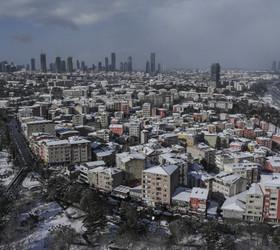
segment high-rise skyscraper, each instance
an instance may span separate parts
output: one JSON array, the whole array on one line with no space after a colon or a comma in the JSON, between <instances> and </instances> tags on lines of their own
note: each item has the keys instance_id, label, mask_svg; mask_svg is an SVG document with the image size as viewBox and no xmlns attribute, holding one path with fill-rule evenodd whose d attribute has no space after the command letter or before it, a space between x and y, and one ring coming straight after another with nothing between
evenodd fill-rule
<instances>
[{"instance_id":1,"label":"high-rise skyscraper","mask_svg":"<svg viewBox=\"0 0 280 250\"><path fill-rule=\"evenodd\" d=\"M211 66L211 80L215 82L216 83L216 87L218 83L219 85L220 79L220 64L218 63L213 63Z\"/></svg>"},{"instance_id":2,"label":"high-rise skyscraper","mask_svg":"<svg viewBox=\"0 0 280 250\"><path fill-rule=\"evenodd\" d=\"M132 62L132 58L130 55L128 58L128 63L127 61L128 65L128 72L132 72L133 70Z\"/></svg>"},{"instance_id":3,"label":"high-rise skyscraper","mask_svg":"<svg viewBox=\"0 0 280 250\"><path fill-rule=\"evenodd\" d=\"M31 67L31 71L36 71L36 65L35 58L31 58L31 65L30 63Z\"/></svg>"},{"instance_id":4,"label":"high-rise skyscraper","mask_svg":"<svg viewBox=\"0 0 280 250\"><path fill-rule=\"evenodd\" d=\"M123 72L124 70L124 63L122 62L120 62L120 71Z\"/></svg>"},{"instance_id":5,"label":"high-rise skyscraper","mask_svg":"<svg viewBox=\"0 0 280 250\"><path fill-rule=\"evenodd\" d=\"M278 66L277 69L279 73L280 71L280 61L278 61Z\"/></svg>"},{"instance_id":6,"label":"high-rise skyscraper","mask_svg":"<svg viewBox=\"0 0 280 250\"><path fill-rule=\"evenodd\" d=\"M82 61L81 64L81 69L84 73L86 70L86 66L84 61Z\"/></svg>"},{"instance_id":7,"label":"high-rise skyscraper","mask_svg":"<svg viewBox=\"0 0 280 250\"><path fill-rule=\"evenodd\" d=\"M153 51L153 53L151 53L150 58L150 72L151 74L155 74L156 72L156 55Z\"/></svg>"},{"instance_id":8,"label":"high-rise skyscraper","mask_svg":"<svg viewBox=\"0 0 280 250\"><path fill-rule=\"evenodd\" d=\"M41 70L42 72L46 73L47 71L47 65L46 54L41 54L40 56Z\"/></svg>"},{"instance_id":9,"label":"high-rise skyscraper","mask_svg":"<svg viewBox=\"0 0 280 250\"><path fill-rule=\"evenodd\" d=\"M111 71L116 71L116 55L113 51L111 54Z\"/></svg>"},{"instance_id":10,"label":"high-rise skyscraper","mask_svg":"<svg viewBox=\"0 0 280 250\"><path fill-rule=\"evenodd\" d=\"M108 57L105 57L105 71L108 72L109 70L109 61Z\"/></svg>"},{"instance_id":11,"label":"high-rise skyscraper","mask_svg":"<svg viewBox=\"0 0 280 250\"><path fill-rule=\"evenodd\" d=\"M102 70L102 62L99 62L98 65L98 71L101 72Z\"/></svg>"},{"instance_id":12,"label":"high-rise skyscraper","mask_svg":"<svg viewBox=\"0 0 280 250\"><path fill-rule=\"evenodd\" d=\"M55 69L56 73L61 73L62 69L61 68L62 64L61 66L61 58L60 57L56 57L55 62Z\"/></svg>"},{"instance_id":13,"label":"high-rise skyscraper","mask_svg":"<svg viewBox=\"0 0 280 250\"><path fill-rule=\"evenodd\" d=\"M150 68L150 62L148 60L146 63L146 73L150 73L151 69Z\"/></svg>"},{"instance_id":14,"label":"high-rise skyscraper","mask_svg":"<svg viewBox=\"0 0 280 250\"><path fill-rule=\"evenodd\" d=\"M61 62L61 69L60 67L61 73L65 73L66 71L66 62L67 61L63 60Z\"/></svg>"},{"instance_id":15,"label":"high-rise skyscraper","mask_svg":"<svg viewBox=\"0 0 280 250\"><path fill-rule=\"evenodd\" d=\"M124 72L128 72L129 71L128 68L128 62L125 62L124 65Z\"/></svg>"},{"instance_id":16,"label":"high-rise skyscraper","mask_svg":"<svg viewBox=\"0 0 280 250\"><path fill-rule=\"evenodd\" d=\"M80 61L78 60L77 59L76 64L77 70L80 70Z\"/></svg>"},{"instance_id":17,"label":"high-rise skyscraper","mask_svg":"<svg viewBox=\"0 0 280 250\"><path fill-rule=\"evenodd\" d=\"M50 72L54 73L56 71L55 66L55 64L54 63L50 63L49 67L50 71Z\"/></svg>"},{"instance_id":18,"label":"high-rise skyscraper","mask_svg":"<svg viewBox=\"0 0 280 250\"><path fill-rule=\"evenodd\" d=\"M67 60L67 71L70 73L74 72L73 71L73 58L72 57L68 57Z\"/></svg>"},{"instance_id":19,"label":"high-rise skyscraper","mask_svg":"<svg viewBox=\"0 0 280 250\"><path fill-rule=\"evenodd\" d=\"M161 71L161 64L159 62L158 67L158 69L157 70L159 74Z\"/></svg>"}]
</instances>

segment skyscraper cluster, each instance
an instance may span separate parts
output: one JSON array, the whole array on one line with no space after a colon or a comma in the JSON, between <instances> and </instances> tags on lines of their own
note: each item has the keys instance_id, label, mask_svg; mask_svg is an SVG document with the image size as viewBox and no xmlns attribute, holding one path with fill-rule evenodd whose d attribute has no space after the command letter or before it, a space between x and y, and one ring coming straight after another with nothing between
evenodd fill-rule
<instances>
[{"instance_id":1,"label":"skyscraper cluster","mask_svg":"<svg viewBox=\"0 0 280 250\"><path fill-rule=\"evenodd\" d=\"M153 51L150 55L150 61L149 59L146 63L146 73L149 73L151 75L157 75L155 74L160 73L161 69L161 65L159 63L157 69L156 67L156 55Z\"/></svg>"},{"instance_id":2,"label":"skyscraper cluster","mask_svg":"<svg viewBox=\"0 0 280 250\"><path fill-rule=\"evenodd\" d=\"M107 72L111 71L115 71L117 70L116 63L116 54L117 53L113 52L111 54L111 60L109 63L109 57L105 57L104 62L104 66L101 61L99 62L98 63L98 71L103 71Z\"/></svg>"},{"instance_id":3,"label":"skyscraper cluster","mask_svg":"<svg viewBox=\"0 0 280 250\"><path fill-rule=\"evenodd\" d=\"M122 62L120 62L120 71L123 72L132 72L133 70L132 62L132 58L130 55L127 60L128 61Z\"/></svg>"},{"instance_id":4,"label":"skyscraper cluster","mask_svg":"<svg viewBox=\"0 0 280 250\"><path fill-rule=\"evenodd\" d=\"M3 61L1 62L0 63L0 72L4 72L8 73L17 71L22 69L26 67L23 65L16 65L12 62Z\"/></svg>"},{"instance_id":5,"label":"skyscraper cluster","mask_svg":"<svg viewBox=\"0 0 280 250\"><path fill-rule=\"evenodd\" d=\"M58 56L55 59L55 61L50 63L49 66L49 71L53 73L73 73L74 71L73 57L67 57L67 59L65 60ZM48 71L47 62L47 58L46 54L42 53L40 56L40 68L41 72L45 73ZM84 71L86 68L85 64L83 61L80 68L80 63L78 59L76 63L77 67L77 70L80 70L81 67ZM31 71L35 71L36 69L36 62L34 58L32 58L31 61Z\"/></svg>"},{"instance_id":6,"label":"skyscraper cluster","mask_svg":"<svg viewBox=\"0 0 280 250\"><path fill-rule=\"evenodd\" d=\"M33 72L38 71L45 73L49 72L54 73L72 73L77 71L86 72L92 71L103 72L112 72L116 71L125 72L133 72L133 60L132 56L128 56L127 59L119 62L119 69L117 66L117 62L116 53L113 51L110 55L105 57L103 62L99 61L97 64L93 64L89 66L83 61L77 60L73 61L73 57L70 56L65 59L57 55L54 60L50 62L47 57L47 53L41 53L38 61L34 58L30 58L29 64L23 65L15 65L6 61L0 62L0 72L12 72L23 69ZM156 63L156 53L152 52L149 59L146 64L146 72L152 76L154 76L161 71L161 65Z\"/></svg>"}]
</instances>

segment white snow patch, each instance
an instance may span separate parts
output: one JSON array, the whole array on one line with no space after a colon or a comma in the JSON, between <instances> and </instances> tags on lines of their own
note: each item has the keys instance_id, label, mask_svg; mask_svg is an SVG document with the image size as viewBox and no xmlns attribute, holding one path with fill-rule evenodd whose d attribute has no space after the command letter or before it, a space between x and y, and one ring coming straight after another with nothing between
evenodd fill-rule
<instances>
[{"instance_id":1,"label":"white snow patch","mask_svg":"<svg viewBox=\"0 0 280 250\"><path fill-rule=\"evenodd\" d=\"M34 174L31 174L27 176L24 180L22 184L23 187L28 189L30 190L41 186L41 184L38 180L38 176L37 178Z\"/></svg>"},{"instance_id":2,"label":"white snow patch","mask_svg":"<svg viewBox=\"0 0 280 250\"><path fill-rule=\"evenodd\" d=\"M7 151L1 151L0 154L0 183L5 186L8 186L9 184L13 179L15 175L15 173L13 169L13 164L10 162L8 162L9 154Z\"/></svg>"},{"instance_id":3,"label":"white snow patch","mask_svg":"<svg viewBox=\"0 0 280 250\"><path fill-rule=\"evenodd\" d=\"M46 241L50 229L59 225L64 225L69 226L74 229L78 233L83 233L83 219L77 219L73 220L68 218L65 212L55 201L50 203L42 204L33 209L29 213L35 214L39 216L39 220L41 220L33 233L28 236L20 241L14 243L14 245L23 245L22 249L34 250L43 249L46 244L45 239ZM23 217L28 214L22 214ZM1 244L0 247L1 250Z\"/></svg>"}]
</instances>

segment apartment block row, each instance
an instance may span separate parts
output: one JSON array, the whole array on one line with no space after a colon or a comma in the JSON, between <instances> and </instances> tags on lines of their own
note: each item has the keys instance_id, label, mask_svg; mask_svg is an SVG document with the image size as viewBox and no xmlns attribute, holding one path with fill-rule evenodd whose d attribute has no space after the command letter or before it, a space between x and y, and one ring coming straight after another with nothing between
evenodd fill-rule
<instances>
[{"instance_id":1,"label":"apartment block row","mask_svg":"<svg viewBox=\"0 0 280 250\"><path fill-rule=\"evenodd\" d=\"M223 217L225 218L244 219L249 221L262 222L262 221L276 223L280 222L280 174L268 174L266 175L261 175L261 179L260 183L256 183L252 184L250 188L234 196L227 198L221 208L223 212Z\"/></svg>"}]
</instances>

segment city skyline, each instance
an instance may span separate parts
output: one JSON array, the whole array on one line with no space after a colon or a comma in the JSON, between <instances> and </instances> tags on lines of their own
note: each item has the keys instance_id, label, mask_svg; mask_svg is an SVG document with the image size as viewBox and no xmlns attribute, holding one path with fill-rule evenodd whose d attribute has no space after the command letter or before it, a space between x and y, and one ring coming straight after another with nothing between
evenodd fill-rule
<instances>
[{"instance_id":1,"label":"city skyline","mask_svg":"<svg viewBox=\"0 0 280 250\"><path fill-rule=\"evenodd\" d=\"M57 1L16 1L1 3L0 20L0 26L3 35L0 44L2 49L1 60L13 61L19 64L25 63L42 52L46 53L52 58L58 55L65 58L70 55L74 58L80 58L88 64L93 62L103 61L104 56L109 51L115 51L119 58L134 57L134 68L144 68L146 59L149 55L149 51L155 51L165 68L204 68L216 61L228 68L235 67L247 69L264 69L271 68L271 62L280 58L279 42L280 38L272 27L278 24L280 18L277 11L280 6L279 1L273 0L268 3L258 0L232 1L234 0L209 2L188 0L165 1L154 1L137 3L125 0L109 1L99 3L95 1L81 1L78 6L75 2Z\"/></svg>"},{"instance_id":2,"label":"city skyline","mask_svg":"<svg viewBox=\"0 0 280 250\"><path fill-rule=\"evenodd\" d=\"M94 62L90 62L88 65L84 60L76 59L75 67L74 65L72 56L63 57L57 56L48 60L48 56L46 53L42 53L38 56L39 58L34 57L30 58L29 62L22 64L18 64L12 61L4 60L0 61L0 72L5 72L5 67L8 67L6 72L12 71L10 72L24 69L28 71L36 71L58 73L72 73L77 70L88 71L102 71L109 72L118 71L122 72L143 71L152 75L161 72L165 71L169 71L170 69L163 67L163 71L162 70L162 64L158 61L156 61L156 52L151 52L148 60L145 61L142 68L134 68L133 57L128 55L127 59L121 58L118 62L116 52L110 52L110 62L109 60L109 56L105 56L102 64L102 61ZM212 81L218 83L220 78L220 74L221 68L219 61L210 63L212 64L205 69L199 68L194 69L186 68L186 70L203 70L210 71ZM280 72L280 61L273 60L270 68L268 68L262 70L278 73ZM226 68L223 64L223 70L234 70L234 68ZM237 70L242 70L241 68L235 68ZM177 70L176 67L171 70ZM182 70L184 69L177 69Z\"/></svg>"},{"instance_id":3,"label":"city skyline","mask_svg":"<svg viewBox=\"0 0 280 250\"><path fill-rule=\"evenodd\" d=\"M278 32L280 0L141 0L79 0L0 0L0 49L0 249L75 249L79 250L94 249L163 249L280 249L280 36Z\"/></svg>"}]
</instances>

